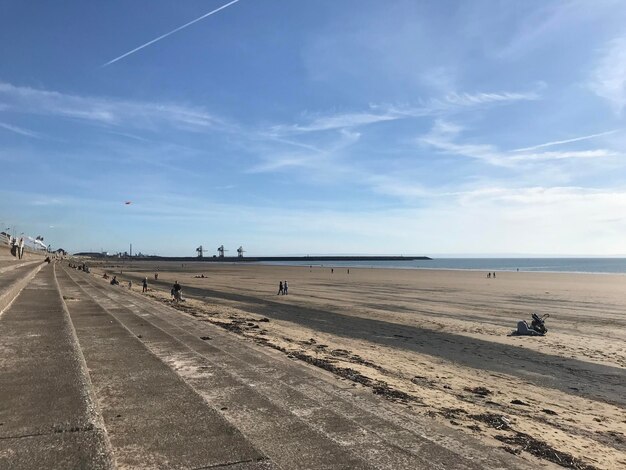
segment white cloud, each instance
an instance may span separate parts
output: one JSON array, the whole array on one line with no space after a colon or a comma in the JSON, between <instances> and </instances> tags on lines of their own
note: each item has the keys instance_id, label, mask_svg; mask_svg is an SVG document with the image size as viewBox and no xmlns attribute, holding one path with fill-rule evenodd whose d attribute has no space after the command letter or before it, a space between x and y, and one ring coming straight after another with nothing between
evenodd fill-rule
<instances>
[{"instance_id":1,"label":"white cloud","mask_svg":"<svg viewBox=\"0 0 626 470\"><path fill-rule=\"evenodd\" d=\"M441 98L434 98L417 105L370 105L369 111L340 113L314 116L307 124L283 125L274 126L271 132L278 134L301 133L351 128L388 121L438 115L457 112L477 107L498 104L503 104L521 101L537 100L541 97L536 91L522 93L510 92L484 93L450 93Z\"/></svg>"},{"instance_id":2,"label":"white cloud","mask_svg":"<svg viewBox=\"0 0 626 470\"><path fill-rule=\"evenodd\" d=\"M3 100L7 110L21 113L64 117L109 126L123 126L152 129L164 124L188 130L204 130L212 128L224 128L227 124L222 120L210 114L202 108L173 104L154 103L67 94L51 91L17 86L7 83L0 82L0 96Z\"/></svg>"},{"instance_id":3,"label":"white cloud","mask_svg":"<svg viewBox=\"0 0 626 470\"><path fill-rule=\"evenodd\" d=\"M488 144L471 144L457 143L456 139L463 128L440 120L435 123L430 133L418 139L418 142L434 147L444 153L457 155L483 161L495 166L513 167L520 163L556 160L575 159L590 159L611 157L619 154L606 149L530 152L520 149L508 152L499 150L496 146ZM542 147L546 144L529 148L529 149Z\"/></svg>"},{"instance_id":4,"label":"white cloud","mask_svg":"<svg viewBox=\"0 0 626 470\"><path fill-rule=\"evenodd\" d=\"M539 99L538 93L534 92L519 93L509 92L504 92L500 93L478 93L474 94L466 93L449 93L440 105L445 108L446 104L468 107L485 104L504 102L502 103L509 102L535 100Z\"/></svg>"},{"instance_id":5,"label":"white cloud","mask_svg":"<svg viewBox=\"0 0 626 470\"><path fill-rule=\"evenodd\" d=\"M292 152L277 151L273 149L261 151L261 162L248 169L248 173L262 173L279 171L298 168L307 168L309 176L313 174L330 176L341 171L337 164L336 160L343 150L360 140L361 133L346 129L341 129L337 138L323 146L314 147L304 144L277 138L271 138L276 141L301 148L308 151Z\"/></svg>"},{"instance_id":6,"label":"white cloud","mask_svg":"<svg viewBox=\"0 0 626 470\"><path fill-rule=\"evenodd\" d=\"M605 48L596 68L593 72L589 86L591 90L599 96L609 101L616 113L620 115L626 105L626 36L614 39Z\"/></svg>"},{"instance_id":7,"label":"white cloud","mask_svg":"<svg viewBox=\"0 0 626 470\"><path fill-rule=\"evenodd\" d=\"M552 160L572 159L581 158L601 158L615 156L619 154L605 149L596 149L598 150L574 151L552 151L536 153L529 153L507 156L507 161L529 161Z\"/></svg>"},{"instance_id":8,"label":"white cloud","mask_svg":"<svg viewBox=\"0 0 626 470\"><path fill-rule=\"evenodd\" d=\"M1 122L0 123L0 128L25 136L35 138L40 138L42 137L39 133L20 127Z\"/></svg>"}]
</instances>

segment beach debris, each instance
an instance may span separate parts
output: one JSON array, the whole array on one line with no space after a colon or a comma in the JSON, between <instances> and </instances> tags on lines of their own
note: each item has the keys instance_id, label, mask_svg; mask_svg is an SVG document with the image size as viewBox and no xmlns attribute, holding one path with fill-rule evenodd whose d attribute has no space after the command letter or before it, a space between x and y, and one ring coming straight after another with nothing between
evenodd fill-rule
<instances>
[{"instance_id":1,"label":"beach debris","mask_svg":"<svg viewBox=\"0 0 626 470\"><path fill-rule=\"evenodd\" d=\"M558 451L545 442L539 440L527 434L516 431L513 436L503 435L499 435L495 436L496 439L510 446L517 446L514 450L525 451L539 458L547 460L563 467L579 470L597 470L597 468L584 462L584 461L564 452Z\"/></svg>"},{"instance_id":2,"label":"beach debris","mask_svg":"<svg viewBox=\"0 0 626 470\"><path fill-rule=\"evenodd\" d=\"M444 418L449 419L460 419L459 415L462 414L467 414L466 410L462 408L441 408L443 409L439 412Z\"/></svg>"},{"instance_id":3,"label":"beach debris","mask_svg":"<svg viewBox=\"0 0 626 470\"><path fill-rule=\"evenodd\" d=\"M485 397L492 394L493 392L485 387L480 386L478 387L471 388L469 387L465 387L464 390L471 393L484 397Z\"/></svg>"},{"instance_id":4,"label":"beach debris","mask_svg":"<svg viewBox=\"0 0 626 470\"><path fill-rule=\"evenodd\" d=\"M351 352L344 349L335 349L331 351L331 354L334 356L342 356L344 357L349 355L350 353Z\"/></svg>"},{"instance_id":5,"label":"beach debris","mask_svg":"<svg viewBox=\"0 0 626 470\"><path fill-rule=\"evenodd\" d=\"M379 380L373 387L373 393L377 395L381 395L389 399L395 399L404 401L408 401L412 400L412 397L406 393L391 387L385 382Z\"/></svg>"},{"instance_id":6,"label":"beach debris","mask_svg":"<svg viewBox=\"0 0 626 470\"><path fill-rule=\"evenodd\" d=\"M482 430L479 425L473 424L471 425L467 425L467 428L477 432L482 432Z\"/></svg>"},{"instance_id":7,"label":"beach debris","mask_svg":"<svg viewBox=\"0 0 626 470\"><path fill-rule=\"evenodd\" d=\"M239 334L243 334L243 330L240 325L234 322L232 323L218 322L214 322L212 323L234 333Z\"/></svg>"},{"instance_id":8,"label":"beach debris","mask_svg":"<svg viewBox=\"0 0 626 470\"><path fill-rule=\"evenodd\" d=\"M485 413L481 414L470 415L470 417L478 421L480 421L498 430L507 430L511 428L511 423L509 419L502 415L491 413Z\"/></svg>"},{"instance_id":9,"label":"beach debris","mask_svg":"<svg viewBox=\"0 0 626 470\"><path fill-rule=\"evenodd\" d=\"M400 400L405 402L410 401L417 401L414 397L406 393L393 388L385 382L372 379L351 368L340 367L334 364L329 360L311 356L301 351L296 351L288 353L288 357L293 357L333 373L340 377L360 384L372 388L374 394L379 395L391 400Z\"/></svg>"},{"instance_id":10,"label":"beach debris","mask_svg":"<svg viewBox=\"0 0 626 470\"><path fill-rule=\"evenodd\" d=\"M505 451L514 455L518 455L521 453L521 449L515 449L511 447L507 446L502 446L501 448Z\"/></svg>"},{"instance_id":11,"label":"beach debris","mask_svg":"<svg viewBox=\"0 0 626 470\"><path fill-rule=\"evenodd\" d=\"M200 339L204 341L207 341L212 339L211 337L207 336L201 336Z\"/></svg>"},{"instance_id":12,"label":"beach debris","mask_svg":"<svg viewBox=\"0 0 626 470\"><path fill-rule=\"evenodd\" d=\"M529 404L523 401L518 399L515 399L510 402L512 404L523 406L529 406Z\"/></svg>"},{"instance_id":13,"label":"beach debris","mask_svg":"<svg viewBox=\"0 0 626 470\"><path fill-rule=\"evenodd\" d=\"M264 317L256 321L263 322L269 322L270 320L268 318Z\"/></svg>"},{"instance_id":14,"label":"beach debris","mask_svg":"<svg viewBox=\"0 0 626 470\"><path fill-rule=\"evenodd\" d=\"M548 409L542 409L541 411L549 415L558 415L558 413L552 410Z\"/></svg>"}]
</instances>

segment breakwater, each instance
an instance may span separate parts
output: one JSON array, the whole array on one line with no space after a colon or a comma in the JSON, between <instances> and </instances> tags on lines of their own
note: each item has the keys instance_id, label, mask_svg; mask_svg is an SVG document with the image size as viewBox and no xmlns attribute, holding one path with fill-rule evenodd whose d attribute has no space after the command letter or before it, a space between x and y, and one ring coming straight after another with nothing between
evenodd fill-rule
<instances>
[{"instance_id":1,"label":"breakwater","mask_svg":"<svg viewBox=\"0 0 626 470\"><path fill-rule=\"evenodd\" d=\"M197 261L202 262L306 262L315 263L324 262L369 261L404 261L431 260L431 258L424 256L318 256L277 256L247 257L227 256L221 257L217 256L211 257L174 257L156 256L134 257L106 257L96 253L77 253L73 256L84 256L109 259L120 259L131 260L191 262Z\"/></svg>"}]
</instances>

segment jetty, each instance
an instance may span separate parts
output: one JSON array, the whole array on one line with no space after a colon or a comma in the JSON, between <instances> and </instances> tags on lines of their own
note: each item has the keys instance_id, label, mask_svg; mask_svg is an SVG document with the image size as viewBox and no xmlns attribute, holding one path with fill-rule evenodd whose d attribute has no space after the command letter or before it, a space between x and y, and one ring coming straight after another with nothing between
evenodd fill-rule
<instances>
[{"instance_id":1,"label":"jetty","mask_svg":"<svg viewBox=\"0 0 626 470\"><path fill-rule=\"evenodd\" d=\"M299 262L308 263L331 262L351 262L355 261L362 262L405 261L432 260L432 258L425 256L344 256L338 255L316 256L259 256L255 257L231 256L216 256L208 257L204 256L186 257L144 256L110 256L95 252L77 252L74 256L81 257L113 259L124 259L162 261L187 262L201 261L204 262L236 262L240 263L263 262Z\"/></svg>"}]
</instances>

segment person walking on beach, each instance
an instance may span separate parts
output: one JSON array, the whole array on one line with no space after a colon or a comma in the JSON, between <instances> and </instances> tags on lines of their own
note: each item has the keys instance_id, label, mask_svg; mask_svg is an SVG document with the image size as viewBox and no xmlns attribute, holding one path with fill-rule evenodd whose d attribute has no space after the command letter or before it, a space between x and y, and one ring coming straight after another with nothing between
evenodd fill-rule
<instances>
[{"instance_id":1,"label":"person walking on beach","mask_svg":"<svg viewBox=\"0 0 626 470\"><path fill-rule=\"evenodd\" d=\"M284 295L288 295L288 284L287 280L285 280L283 286L283 291Z\"/></svg>"},{"instance_id":2,"label":"person walking on beach","mask_svg":"<svg viewBox=\"0 0 626 470\"><path fill-rule=\"evenodd\" d=\"M142 292L142 293L146 293L148 290L148 281L147 277L144 277L143 281Z\"/></svg>"},{"instance_id":3,"label":"person walking on beach","mask_svg":"<svg viewBox=\"0 0 626 470\"><path fill-rule=\"evenodd\" d=\"M496 278L496 272L493 272L493 278Z\"/></svg>"},{"instance_id":4,"label":"person walking on beach","mask_svg":"<svg viewBox=\"0 0 626 470\"><path fill-rule=\"evenodd\" d=\"M174 296L174 300L178 302L178 301L182 301L182 288L178 281L175 281L175 283L173 286L172 291Z\"/></svg>"},{"instance_id":5,"label":"person walking on beach","mask_svg":"<svg viewBox=\"0 0 626 470\"><path fill-rule=\"evenodd\" d=\"M277 295L283 295L284 293L283 283L281 280L279 283L279 289Z\"/></svg>"},{"instance_id":6,"label":"person walking on beach","mask_svg":"<svg viewBox=\"0 0 626 470\"><path fill-rule=\"evenodd\" d=\"M18 256L17 250L18 251L16 240L12 235L10 238L9 245L10 243L10 249L11 255L16 256Z\"/></svg>"},{"instance_id":7,"label":"person walking on beach","mask_svg":"<svg viewBox=\"0 0 626 470\"><path fill-rule=\"evenodd\" d=\"M19 259L22 259L24 251L24 239L22 236L19 240L18 249Z\"/></svg>"}]
</instances>

